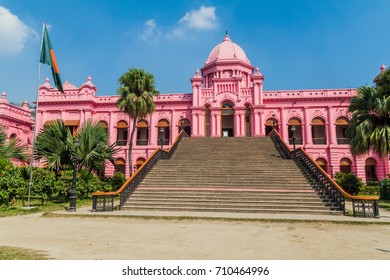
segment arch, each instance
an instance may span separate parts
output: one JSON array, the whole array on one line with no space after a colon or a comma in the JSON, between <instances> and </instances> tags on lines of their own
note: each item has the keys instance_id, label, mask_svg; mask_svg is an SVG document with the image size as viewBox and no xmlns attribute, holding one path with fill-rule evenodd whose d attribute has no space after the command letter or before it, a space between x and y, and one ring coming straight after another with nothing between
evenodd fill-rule
<instances>
[{"instance_id":1,"label":"arch","mask_svg":"<svg viewBox=\"0 0 390 280\"><path fill-rule=\"evenodd\" d=\"M123 146L127 145L128 137L128 125L126 121L122 120L121 120L119 121L118 121L116 126L117 128L117 139L116 144L119 146Z\"/></svg>"},{"instance_id":2,"label":"arch","mask_svg":"<svg viewBox=\"0 0 390 280\"><path fill-rule=\"evenodd\" d=\"M179 134L183 129L187 135L191 136L191 123L189 119L185 118L181 118L178 123L178 130Z\"/></svg>"},{"instance_id":3,"label":"arch","mask_svg":"<svg viewBox=\"0 0 390 280\"><path fill-rule=\"evenodd\" d=\"M210 137L210 127L211 113L210 106L205 106L205 135L206 137Z\"/></svg>"},{"instance_id":4,"label":"arch","mask_svg":"<svg viewBox=\"0 0 390 280\"><path fill-rule=\"evenodd\" d=\"M117 158L115 161L115 172L123 172L121 173L126 174L126 168L125 164L126 166L126 161L122 158Z\"/></svg>"},{"instance_id":5,"label":"arch","mask_svg":"<svg viewBox=\"0 0 390 280\"><path fill-rule=\"evenodd\" d=\"M273 129L277 129L275 130L279 131L279 123L275 116L271 116L273 117L267 119L265 122L265 134L268 135Z\"/></svg>"},{"instance_id":6,"label":"arch","mask_svg":"<svg viewBox=\"0 0 390 280\"><path fill-rule=\"evenodd\" d=\"M351 173L352 171L352 161L350 159L346 158L342 158L340 161L340 172L345 173Z\"/></svg>"},{"instance_id":7,"label":"arch","mask_svg":"<svg viewBox=\"0 0 390 280\"><path fill-rule=\"evenodd\" d=\"M169 145L170 139L170 124L168 120L166 119L160 119L157 124L157 128L158 134L157 132L158 137L157 142L160 143L161 147L163 145Z\"/></svg>"},{"instance_id":8,"label":"arch","mask_svg":"<svg viewBox=\"0 0 390 280\"><path fill-rule=\"evenodd\" d=\"M326 136L325 125L325 121L323 118L319 117L316 117L311 121L312 135L313 144L325 144L327 143Z\"/></svg>"},{"instance_id":9,"label":"arch","mask_svg":"<svg viewBox=\"0 0 390 280\"><path fill-rule=\"evenodd\" d=\"M141 166L146 160L145 158L141 157L137 159L136 162L136 167L138 170Z\"/></svg>"},{"instance_id":10,"label":"arch","mask_svg":"<svg viewBox=\"0 0 390 280\"><path fill-rule=\"evenodd\" d=\"M376 171L377 161L373 158L367 158L365 161L365 168L366 182L369 181L378 181Z\"/></svg>"},{"instance_id":11,"label":"arch","mask_svg":"<svg viewBox=\"0 0 390 280\"><path fill-rule=\"evenodd\" d=\"M234 107L233 103L229 101L226 101L221 104L221 136L226 137L233 137L234 135Z\"/></svg>"},{"instance_id":12,"label":"arch","mask_svg":"<svg viewBox=\"0 0 390 280\"><path fill-rule=\"evenodd\" d=\"M303 144L302 135L302 123L300 119L296 117L293 117L288 120L288 132L289 144L296 144L300 145Z\"/></svg>"},{"instance_id":13,"label":"arch","mask_svg":"<svg viewBox=\"0 0 390 280\"><path fill-rule=\"evenodd\" d=\"M105 120L102 120L98 121L98 123L99 124L105 128L108 128L108 124Z\"/></svg>"},{"instance_id":14,"label":"arch","mask_svg":"<svg viewBox=\"0 0 390 280\"><path fill-rule=\"evenodd\" d=\"M149 139L149 124L145 119L141 119L136 123L137 131L137 140L136 142L138 146L143 146L148 145Z\"/></svg>"},{"instance_id":15,"label":"arch","mask_svg":"<svg viewBox=\"0 0 390 280\"><path fill-rule=\"evenodd\" d=\"M327 161L323 158L318 158L314 161L326 172L327 172Z\"/></svg>"},{"instance_id":16,"label":"arch","mask_svg":"<svg viewBox=\"0 0 390 280\"><path fill-rule=\"evenodd\" d=\"M250 137L251 135L251 120L252 110L250 105L248 104L246 104L245 107L245 135L246 137Z\"/></svg>"},{"instance_id":17,"label":"arch","mask_svg":"<svg viewBox=\"0 0 390 280\"><path fill-rule=\"evenodd\" d=\"M349 124L349 122L348 118L344 117L340 117L335 120L336 129L336 135L337 143L340 144L349 144L350 141L349 140L346 135L346 130Z\"/></svg>"}]
</instances>

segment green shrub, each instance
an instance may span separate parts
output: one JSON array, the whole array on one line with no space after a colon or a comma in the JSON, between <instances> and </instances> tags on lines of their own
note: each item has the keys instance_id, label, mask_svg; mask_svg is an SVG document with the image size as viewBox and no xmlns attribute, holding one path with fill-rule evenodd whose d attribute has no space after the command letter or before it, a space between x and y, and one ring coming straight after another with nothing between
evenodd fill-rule
<instances>
[{"instance_id":1,"label":"green shrub","mask_svg":"<svg viewBox=\"0 0 390 280\"><path fill-rule=\"evenodd\" d=\"M337 172L335 176L335 179L338 184L343 188L343 190L350 194L355 195L358 193L363 184L361 179L356 176L355 174L351 173L347 173Z\"/></svg>"},{"instance_id":2,"label":"green shrub","mask_svg":"<svg viewBox=\"0 0 390 280\"><path fill-rule=\"evenodd\" d=\"M34 167L32 171L33 173L32 180L33 178L33 183L31 187L31 195L36 196L42 196L46 198L57 194L54 184L56 178L54 172L46 168L42 168ZM21 167L21 173L23 177L26 182L28 189L28 184L30 180L30 167ZM28 191L26 190L25 194L27 195Z\"/></svg>"},{"instance_id":3,"label":"green shrub","mask_svg":"<svg viewBox=\"0 0 390 280\"><path fill-rule=\"evenodd\" d=\"M115 172L112 178L110 179L110 183L112 187L112 190L115 191L119 189L126 181L126 178L123 172Z\"/></svg>"},{"instance_id":4,"label":"green shrub","mask_svg":"<svg viewBox=\"0 0 390 280\"><path fill-rule=\"evenodd\" d=\"M381 181L381 189L380 193L381 197L382 200L386 200L390 199L390 178L386 178Z\"/></svg>"},{"instance_id":5,"label":"green shrub","mask_svg":"<svg viewBox=\"0 0 390 280\"><path fill-rule=\"evenodd\" d=\"M365 185L367 186L362 186L360 189L359 194L364 195L379 195L380 193L380 186L376 185L372 186L373 185Z\"/></svg>"},{"instance_id":6,"label":"green shrub","mask_svg":"<svg viewBox=\"0 0 390 280\"><path fill-rule=\"evenodd\" d=\"M26 183L22 176L19 168L15 167L10 164L5 164L4 161L1 161L0 178L0 207L6 207L11 203L16 201L17 196L23 195L26 187Z\"/></svg>"}]
</instances>

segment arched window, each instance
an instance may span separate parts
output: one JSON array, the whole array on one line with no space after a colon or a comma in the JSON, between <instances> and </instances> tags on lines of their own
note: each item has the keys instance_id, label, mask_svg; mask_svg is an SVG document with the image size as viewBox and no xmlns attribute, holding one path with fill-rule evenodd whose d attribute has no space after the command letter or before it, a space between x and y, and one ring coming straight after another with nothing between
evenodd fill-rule
<instances>
[{"instance_id":1,"label":"arched window","mask_svg":"<svg viewBox=\"0 0 390 280\"><path fill-rule=\"evenodd\" d=\"M289 144L293 144L293 140L295 140L295 144L299 145L303 144L302 137L302 124L300 119L293 117L288 122L288 130L289 140Z\"/></svg>"},{"instance_id":2,"label":"arched window","mask_svg":"<svg viewBox=\"0 0 390 280\"><path fill-rule=\"evenodd\" d=\"M158 132L158 143L161 145L169 145L170 137L170 128L169 121L165 119L163 119L159 121L157 126Z\"/></svg>"},{"instance_id":3,"label":"arched window","mask_svg":"<svg viewBox=\"0 0 390 280\"><path fill-rule=\"evenodd\" d=\"M352 162L348 158L344 158L340 160L340 172L345 173L350 173L352 172L351 168L352 166Z\"/></svg>"},{"instance_id":4,"label":"arched window","mask_svg":"<svg viewBox=\"0 0 390 280\"><path fill-rule=\"evenodd\" d=\"M117 145L119 146L123 146L127 145L128 133L128 125L126 121L125 121L122 120L118 122L116 128L117 126Z\"/></svg>"},{"instance_id":5,"label":"arched window","mask_svg":"<svg viewBox=\"0 0 390 280\"><path fill-rule=\"evenodd\" d=\"M209 107L205 107L205 135L206 137L210 137L210 120L211 112Z\"/></svg>"},{"instance_id":6,"label":"arched window","mask_svg":"<svg viewBox=\"0 0 390 280\"><path fill-rule=\"evenodd\" d=\"M337 143L340 144L349 144L349 140L346 136L346 130L349 124L349 120L345 117L339 117L336 121L336 133Z\"/></svg>"},{"instance_id":7,"label":"arched window","mask_svg":"<svg viewBox=\"0 0 390 280\"><path fill-rule=\"evenodd\" d=\"M136 142L138 146L144 146L148 145L149 127L149 125L147 121L143 119L141 120L139 120L136 125L137 129L137 140Z\"/></svg>"},{"instance_id":8,"label":"arched window","mask_svg":"<svg viewBox=\"0 0 390 280\"><path fill-rule=\"evenodd\" d=\"M366 181L377 181L376 167L377 163L375 159L373 158L367 158L365 161L365 169Z\"/></svg>"},{"instance_id":9,"label":"arched window","mask_svg":"<svg viewBox=\"0 0 390 280\"><path fill-rule=\"evenodd\" d=\"M143 157L139 158L136 160L136 167L138 170L145 161L145 158L141 158Z\"/></svg>"},{"instance_id":10,"label":"arched window","mask_svg":"<svg viewBox=\"0 0 390 280\"><path fill-rule=\"evenodd\" d=\"M314 161L317 163L326 173L327 171L327 162L326 160L322 158L319 158Z\"/></svg>"},{"instance_id":11,"label":"arched window","mask_svg":"<svg viewBox=\"0 0 390 280\"><path fill-rule=\"evenodd\" d=\"M191 123L188 119L184 118L183 118L179 120L178 128L179 128L178 132L180 133L183 129L189 137L190 135L191 137Z\"/></svg>"},{"instance_id":12,"label":"arched window","mask_svg":"<svg viewBox=\"0 0 390 280\"><path fill-rule=\"evenodd\" d=\"M274 117L267 119L265 123L265 132L267 136L273 129L277 129L275 130L279 131L278 126L279 126L278 124L278 120Z\"/></svg>"},{"instance_id":13,"label":"arched window","mask_svg":"<svg viewBox=\"0 0 390 280\"><path fill-rule=\"evenodd\" d=\"M73 137L75 137L77 133L77 130L80 124L80 121L78 120L64 120L64 126L69 129L69 130L71 133Z\"/></svg>"},{"instance_id":14,"label":"arched window","mask_svg":"<svg viewBox=\"0 0 390 280\"><path fill-rule=\"evenodd\" d=\"M115 160L115 172L123 172L121 173L126 174L126 168L125 163L126 163L124 159L123 158L119 158Z\"/></svg>"},{"instance_id":15,"label":"arched window","mask_svg":"<svg viewBox=\"0 0 390 280\"><path fill-rule=\"evenodd\" d=\"M10 136L10 139L15 139L16 138L16 134L14 133L13 132Z\"/></svg>"},{"instance_id":16,"label":"arched window","mask_svg":"<svg viewBox=\"0 0 390 280\"><path fill-rule=\"evenodd\" d=\"M313 119L311 123L312 127L312 136L313 144L326 144L326 138L325 123L324 119L320 118L321 117L317 117Z\"/></svg>"},{"instance_id":17,"label":"arched window","mask_svg":"<svg viewBox=\"0 0 390 280\"><path fill-rule=\"evenodd\" d=\"M221 135L224 137L233 137L234 135L234 110L233 106L230 102L226 102L222 104L221 111Z\"/></svg>"},{"instance_id":18,"label":"arched window","mask_svg":"<svg viewBox=\"0 0 390 280\"><path fill-rule=\"evenodd\" d=\"M103 127L105 128L107 134L107 136L109 132L108 127L108 123L105 121L102 120L97 123L99 124Z\"/></svg>"}]
</instances>

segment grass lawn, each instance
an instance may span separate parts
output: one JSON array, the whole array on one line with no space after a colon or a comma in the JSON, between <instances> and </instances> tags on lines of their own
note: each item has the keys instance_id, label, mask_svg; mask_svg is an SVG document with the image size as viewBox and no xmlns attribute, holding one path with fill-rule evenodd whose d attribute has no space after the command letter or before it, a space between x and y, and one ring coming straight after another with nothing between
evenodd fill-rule
<instances>
[{"instance_id":1,"label":"grass lawn","mask_svg":"<svg viewBox=\"0 0 390 280\"><path fill-rule=\"evenodd\" d=\"M5 246L0 246L0 260L49 260L49 259L46 253L41 251L37 251L28 249L20 248Z\"/></svg>"},{"instance_id":2,"label":"grass lawn","mask_svg":"<svg viewBox=\"0 0 390 280\"><path fill-rule=\"evenodd\" d=\"M23 215L42 212L48 212L66 209L69 207L69 202L66 198L62 197L55 197L57 198L52 198L45 201L43 205L41 205L41 202L36 200L30 200L30 208L24 207L28 204L26 202L18 201L13 205L8 207L0 207L0 217L19 215ZM92 199L77 199L77 207L84 206L92 206Z\"/></svg>"}]
</instances>

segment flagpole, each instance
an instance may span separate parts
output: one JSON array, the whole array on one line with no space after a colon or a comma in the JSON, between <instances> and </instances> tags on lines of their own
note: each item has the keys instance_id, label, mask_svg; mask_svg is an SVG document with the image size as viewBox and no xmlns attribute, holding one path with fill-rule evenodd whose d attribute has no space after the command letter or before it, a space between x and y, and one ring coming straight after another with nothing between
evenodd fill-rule
<instances>
[{"instance_id":1,"label":"flagpole","mask_svg":"<svg viewBox=\"0 0 390 280\"><path fill-rule=\"evenodd\" d=\"M41 62L39 62L38 69L38 73L36 99L35 115L34 124L34 129L32 143L31 149L30 170L30 175L28 191L28 206L27 206L29 209L30 205L31 190L33 183L33 166L35 147L35 143L37 131L38 108L39 102L38 103L39 96L39 88L41 76ZM42 32L41 41L40 52L41 52L43 44L43 40L45 25L45 21L43 21Z\"/></svg>"}]
</instances>

